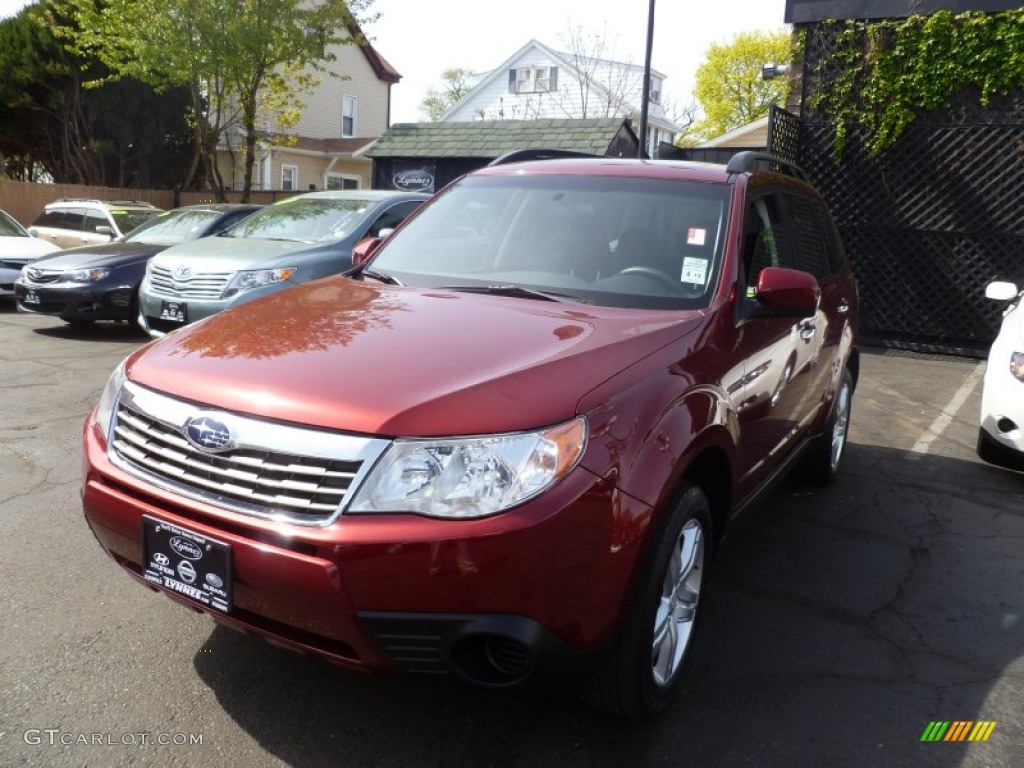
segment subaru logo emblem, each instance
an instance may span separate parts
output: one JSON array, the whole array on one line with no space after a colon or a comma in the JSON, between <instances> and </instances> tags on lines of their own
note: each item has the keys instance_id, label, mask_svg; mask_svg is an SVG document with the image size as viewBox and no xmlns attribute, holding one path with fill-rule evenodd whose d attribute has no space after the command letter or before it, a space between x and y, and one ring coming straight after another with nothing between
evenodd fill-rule
<instances>
[{"instance_id":1,"label":"subaru logo emblem","mask_svg":"<svg viewBox=\"0 0 1024 768\"><path fill-rule=\"evenodd\" d=\"M184 426L184 435L190 443L201 450L209 452L219 452L233 448L233 440L230 428L222 421L209 415L201 415L189 419Z\"/></svg>"},{"instance_id":2,"label":"subaru logo emblem","mask_svg":"<svg viewBox=\"0 0 1024 768\"><path fill-rule=\"evenodd\" d=\"M192 275L192 267L182 264L175 266L172 273L175 280L188 280Z\"/></svg>"},{"instance_id":3,"label":"subaru logo emblem","mask_svg":"<svg viewBox=\"0 0 1024 768\"><path fill-rule=\"evenodd\" d=\"M38 280L42 275L42 271L37 268L31 268L27 270L27 276L32 280Z\"/></svg>"}]
</instances>

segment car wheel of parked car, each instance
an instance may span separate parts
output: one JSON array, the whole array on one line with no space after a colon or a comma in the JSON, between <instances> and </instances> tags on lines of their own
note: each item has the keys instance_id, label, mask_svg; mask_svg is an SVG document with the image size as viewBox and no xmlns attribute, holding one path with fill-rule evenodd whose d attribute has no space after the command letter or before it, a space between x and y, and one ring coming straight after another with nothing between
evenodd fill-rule
<instances>
[{"instance_id":1,"label":"car wheel of parked car","mask_svg":"<svg viewBox=\"0 0 1024 768\"><path fill-rule=\"evenodd\" d=\"M825 485L834 481L838 474L845 451L852 406L853 386L853 375L846 369L843 373L833 404L833 409L823 433L816 441L802 461L801 470L802 479L811 484Z\"/></svg>"},{"instance_id":2,"label":"car wheel of parked car","mask_svg":"<svg viewBox=\"0 0 1024 768\"><path fill-rule=\"evenodd\" d=\"M661 530L652 537L653 545L638 579L632 603L629 608L613 655L583 695L590 703L609 712L639 718L661 712L671 702L695 631L710 553L711 531L710 505L701 488L687 485L660 524Z\"/></svg>"}]
</instances>

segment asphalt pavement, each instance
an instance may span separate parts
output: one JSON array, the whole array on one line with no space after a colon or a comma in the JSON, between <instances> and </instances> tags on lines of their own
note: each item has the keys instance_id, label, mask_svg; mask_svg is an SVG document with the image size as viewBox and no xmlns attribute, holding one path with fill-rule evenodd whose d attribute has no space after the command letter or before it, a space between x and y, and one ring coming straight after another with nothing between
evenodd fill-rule
<instances>
[{"instance_id":1,"label":"asphalt pavement","mask_svg":"<svg viewBox=\"0 0 1024 768\"><path fill-rule=\"evenodd\" d=\"M601 715L574 698L472 689L450 681L358 676L230 631L136 584L102 553L83 520L79 500L81 423L118 361L146 340L124 324L104 323L79 331L50 318L17 314L9 302L0 304L0 765L66 766L560 766L1024 766L1024 518L1024 475L984 465L974 454L983 361L865 350L844 471L837 484L822 490L788 482L735 526L715 563L703 621L680 697L663 717L637 724ZM921 741L931 722L995 722L986 742Z\"/></svg>"}]
</instances>

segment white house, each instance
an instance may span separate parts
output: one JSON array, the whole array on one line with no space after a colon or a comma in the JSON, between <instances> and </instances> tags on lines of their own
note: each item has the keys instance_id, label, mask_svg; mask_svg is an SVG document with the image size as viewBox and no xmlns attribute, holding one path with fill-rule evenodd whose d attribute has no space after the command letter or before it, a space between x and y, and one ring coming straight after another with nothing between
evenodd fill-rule
<instances>
[{"instance_id":1,"label":"white house","mask_svg":"<svg viewBox=\"0 0 1024 768\"><path fill-rule=\"evenodd\" d=\"M478 120L587 119L615 117L632 119L634 126L639 127L644 67L628 63L584 57L556 51L535 40L531 40L497 68L483 75L470 91L441 118L449 123ZM652 70L648 111L647 151L652 155L661 141L671 143L679 129L666 114L661 102L665 75Z\"/></svg>"},{"instance_id":2,"label":"white house","mask_svg":"<svg viewBox=\"0 0 1024 768\"><path fill-rule=\"evenodd\" d=\"M401 77L362 35L358 27L351 27L350 36L363 41L339 45L334 48L336 60L326 65L336 76L320 73L318 86L301 97L306 106L298 123L291 131L288 139L275 135L272 116L263 117L264 139L258 143L253 182L254 190L296 190L367 188L371 185L372 161L363 154L387 129L390 121L391 87ZM225 141L219 149L218 163L228 188L241 189L244 171L244 131L240 127L225 132Z\"/></svg>"}]
</instances>

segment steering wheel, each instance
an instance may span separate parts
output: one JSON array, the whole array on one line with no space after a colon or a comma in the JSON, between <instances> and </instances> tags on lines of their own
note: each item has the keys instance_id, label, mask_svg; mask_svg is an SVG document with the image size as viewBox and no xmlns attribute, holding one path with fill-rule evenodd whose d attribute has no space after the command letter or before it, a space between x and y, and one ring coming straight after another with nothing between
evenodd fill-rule
<instances>
[{"instance_id":1,"label":"steering wheel","mask_svg":"<svg viewBox=\"0 0 1024 768\"><path fill-rule=\"evenodd\" d=\"M644 266L633 266L620 270L619 275L628 275L632 274L644 276L670 289L674 293L680 293L681 284L665 273L655 268Z\"/></svg>"}]
</instances>

